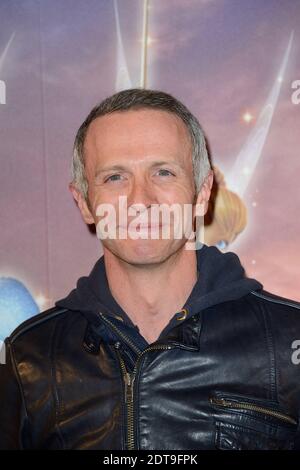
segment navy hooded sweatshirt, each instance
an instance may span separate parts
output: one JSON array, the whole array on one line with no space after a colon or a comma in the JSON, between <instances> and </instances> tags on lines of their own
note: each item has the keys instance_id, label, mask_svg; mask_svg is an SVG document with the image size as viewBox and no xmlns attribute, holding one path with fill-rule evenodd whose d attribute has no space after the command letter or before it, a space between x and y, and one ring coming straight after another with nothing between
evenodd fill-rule
<instances>
[{"instance_id":1,"label":"navy hooded sweatshirt","mask_svg":"<svg viewBox=\"0 0 300 470\"><path fill-rule=\"evenodd\" d=\"M214 246L203 245L201 249L196 250L198 278L186 302L183 306L187 312L186 318L192 316L209 307L228 301L240 298L253 291L262 289L263 285L256 280L247 277L237 255L231 252L224 253ZM79 278L76 288L71 291L68 296L58 301L54 305L72 310L79 311L87 316L92 315L97 315L101 312L106 315L114 323L126 330L127 336L132 336L133 341L137 342L141 350L150 345L139 332L138 325L134 325L128 314L121 308L112 295L108 284L103 255L97 261L89 275ZM173 328L178 325L177 317L180 312L175 312L169 322L160 334L158 340L162 338Z\"/></svg>"}]
</instances>

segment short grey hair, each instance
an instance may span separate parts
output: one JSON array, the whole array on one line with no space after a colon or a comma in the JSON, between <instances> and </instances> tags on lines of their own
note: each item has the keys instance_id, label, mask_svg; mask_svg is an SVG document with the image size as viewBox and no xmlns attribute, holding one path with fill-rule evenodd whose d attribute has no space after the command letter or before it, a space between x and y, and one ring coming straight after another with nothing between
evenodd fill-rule
<instances>
[{"instance_id":1,"label":"short grey hair","mask_svg":"<svg viewBox=\"0 0 300 470\"><path fill-rule=\"evenodd\" d=\"M89 126L96 118L116 112L149 108L161 110L177 115L185 124L191 138L192 150L192 159L195 187L198 194L206 175L207 177L211 167L204 134L202 129L196 117L188 110L186 106L170 94L157 90L137 88L120 91L105 99L93 108L78 130L74 141L72 165L71 169L72 183L83 195L86 200L88 195L88 183L85 172L84 145L85 140Z\"/></svg>"}]
</instances>

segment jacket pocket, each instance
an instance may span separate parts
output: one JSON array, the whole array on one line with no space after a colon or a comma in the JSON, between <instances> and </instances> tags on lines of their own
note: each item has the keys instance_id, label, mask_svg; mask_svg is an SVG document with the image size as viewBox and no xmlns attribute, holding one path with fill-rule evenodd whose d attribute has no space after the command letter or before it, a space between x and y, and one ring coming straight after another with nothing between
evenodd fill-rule
<instances>
[{"instance_id":1,"label":"jacket pocket","mask_svg":"<svg viewBox=\"0 0 300 470\"><path fill-rule=\"evenodd\" d=\"M288 412L280 407L278 403L266 400L242 396L244 395L233 395L219 392L211 396L209 400L214 409L215 425L215 445L217 449L246 450L266 450L293 449L298 425L297 419Z\"/></svg>"}]
</instances>

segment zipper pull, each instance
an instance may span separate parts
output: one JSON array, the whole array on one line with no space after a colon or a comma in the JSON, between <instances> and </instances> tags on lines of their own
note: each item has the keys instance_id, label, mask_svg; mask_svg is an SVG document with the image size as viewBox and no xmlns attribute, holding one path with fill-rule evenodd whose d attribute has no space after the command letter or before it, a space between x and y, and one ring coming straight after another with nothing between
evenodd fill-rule
<instances>
[{"instance_id":1,"label":"zipper pull","mask_svg":"<svg viewBox=\"0 0 300 470\"><path fill-rule=\"evenodd\" d=\"M228 402L223 398L221 398L211 397L209 400L211 404L219 405L223 406L227 406L232 404Z\"/></svg>"},{"instance_id":2,"label":"zipper pull","mask_svg":"<svg viewBox=\"0 0 300 470\"><path fill-rule=\"evenodd\" d=\"M126 403L132 403L133 401L133 386L134 378L136 377L132 377L130 373L126 372L126 375L124 376L125 382L125 399Z\"/></svg>"}]
</instances>

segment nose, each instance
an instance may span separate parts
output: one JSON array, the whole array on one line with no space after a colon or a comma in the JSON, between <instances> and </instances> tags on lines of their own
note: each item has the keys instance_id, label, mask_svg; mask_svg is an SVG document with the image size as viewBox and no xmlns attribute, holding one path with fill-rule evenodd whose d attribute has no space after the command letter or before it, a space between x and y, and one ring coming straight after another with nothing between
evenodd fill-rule
<instances>
[{"instance_id":1,"label":"nose","mask_svg":"<svg viewBox=\"0 0 300 470\"><path fill-rule=\"evenodd\" d=\"M156 197L155 190L149 181L145 178L135 179L132 185L130 192L128 196L128 206L139 208L141 204L147 208L151 206L152 204L157 203Z\"/></svg>"}]
</instances>

